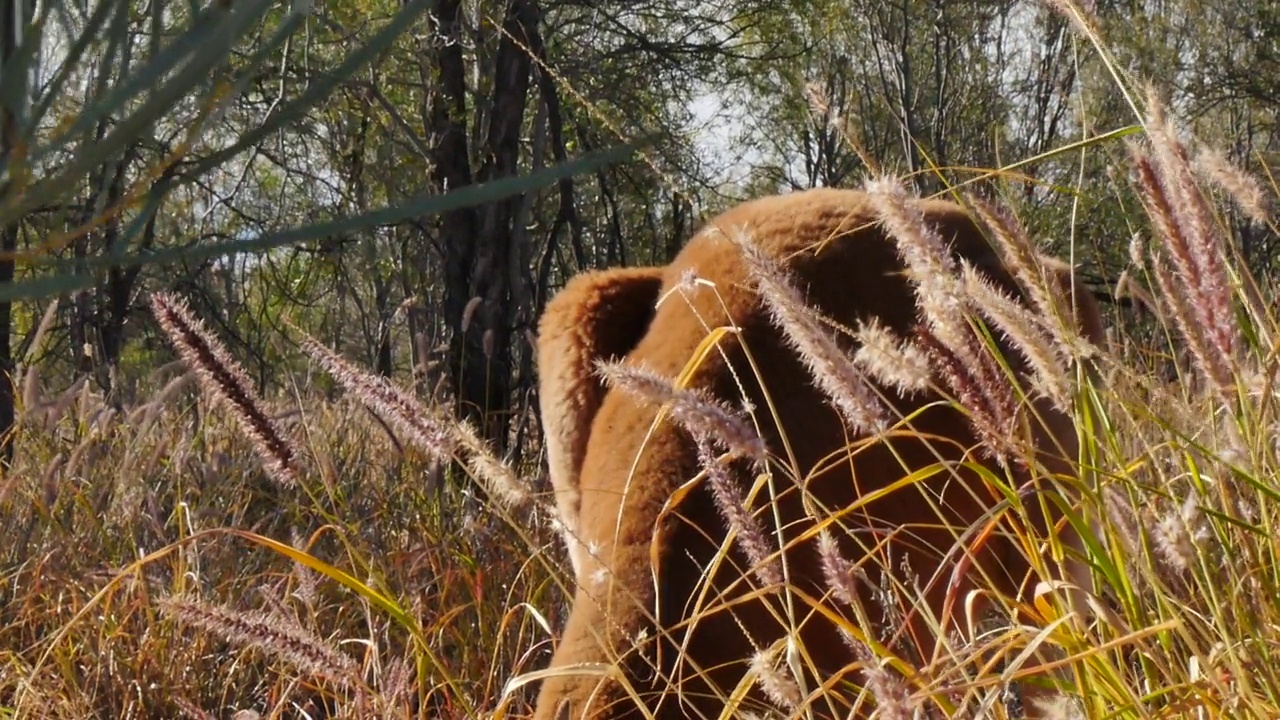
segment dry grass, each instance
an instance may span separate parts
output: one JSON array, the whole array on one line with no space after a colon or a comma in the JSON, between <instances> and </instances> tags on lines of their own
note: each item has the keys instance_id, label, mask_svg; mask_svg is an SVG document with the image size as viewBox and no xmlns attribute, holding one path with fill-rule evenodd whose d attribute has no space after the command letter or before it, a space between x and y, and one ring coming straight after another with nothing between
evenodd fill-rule
<instances>
[{"instance_id":1,"label":"dry grass","mask_svg":"<svg viewBox=\"0 0 1280 720\"><path fill-rule=\"evenodd\" d=\"M1214 186L1258 222L1266 220L1256 185L1237 169L1196 170L1190 149L1154 95L1148 95L1147 138L1128 145L1134 190L1144 211L1124 282L1152 314L1140 327L1119 323L1113 348L1093 348L1062 326L1059 300L1050 293L1024 230L1004 208L973 202L1035 308L1029 314L972 269L950 261L941 240L911 209L902 186L884 179L868 185L882 222L896 241L919 292L920 323L914 338L882 337L871 327L842 329L894 353L913 368L926 364L951 400L964 409L987 452L1006 468L1037 470L1018 429L1026 398L1008 390L1005 365L990 353L995 336L1009 342L1031 368L1033 393L1075 416L1082 440L1078 477L1040 477L1064 492L1040 494L1037 501L1059 505L1078 493L1065 518L1081 532L1096 589L1083 597L1087 615L1069 616L1053 566L1069 551L1034 530L1031 485L1014 486L1007 473L987 472L988 481L1008 498L990 528L1012 534L1043 581L1035 598L1017 599L984 587L998 608L970 639L950 638L929 657L914 657L898 636L904 618L925 611L922 587L942 580L931 568L900 568L882 557L844 558L830 536L842 531L833 508L814 507L830 601L859 665L858 682L806 687L798 678L814 676L795 637L756 651L748 675L783 717L841 717L860 704L880 718L999 718L1019 715L1017 695L1049 663L1062 670L1044 710L1050 718L1280 717L1280 655L1280 570L1276 564L1280 457L1275 323L1224 229L1224 208L1211 200ZM770 313L851 429L864 434L883 430L888 421L866 378L905 388L914 383L878 368L872 353L845 356L784 274L762 258L747 256ZM724 474L720 459L704 441L699 454L707 484L754 577L756 591L785 623L805 612L808 601L774 566L778 531L762 501L797 471L756 457L760 477L748 496ZM646 376L621 388L669 403L672 416L696 437L733 438L732 447L753 447L749 423L722 418L719 408L662 378ZM1162 348L1177 359L1172 383L1148 363ZM878 576L875 613L862 606L856 586ZM740 688L723 688L727 717L745 715ZM976 544L980 528L954 527L957 546ZM906 491L916 481L905 475L892 491ZM635 381L613 365L607 377Z\"/></svg>"},{"instance_id":2,"label":"dry grass","mask_svg":"<svg viewBox=\"0 0 1280 720\"><path fill-rule=\"evenodd\" d=\"M255 448L229 417L218 411L200 412L189 394L161 390L160 401L116 414L86 392L55 418L45 411L27 414L18 441L20 464L0 486L0 569L0 716L64 718L113 717L229 717L237 710L255 710L268 717L413 717L470 717L493 704L510 672L544 665L560 598L548 568L560 564L560 552L528 510L503 517L477 498L474 485L450 482L437 494L428 481L436 463L412 448L404 454L362 407L345 398L328 404L303 388L310 401L257 404L296 455L298 484L286 493L272 480ZM347 587L325 573L346 572Z\"/></svg>"},{"instance_id":3,"label":"dry grass","mask_svg":"<svg viewBox=\"0 0 1280 720\"><path fill-rule=\"evenodd\" d=\"M288 399L255 397L233 359L177 299L157 294L152 309L187 365L157 372L155 396L134 408L109 408L82 382L55 395L44 395L36 367L24 371L16 467L0 483L0 718L248 717L459 717L524 712L532 685L507 682L544 666L562 618L565 565L546 507L528 482L539 470L507 467L465 426L307 339L302 347L347 393L335 402L304 386ZM1030 651L1052 647L1067 670L1053 718L1280 717L1280 367L1275 346L1280 330L1223 232L1222 211L1198 178L1211 183L1254 221L1277 231L1258 185L1210 149L1192 154L1154 96L1148 98L1147 138L1129 146L1134 188L1144 209L1123 284L1153 315L1157 343L1177 359L1173 383L1149 367L1154 344L1118 326L1115 348L1094 354L1102 382L1081 384L1080 360L1092 351L1054 328L1055 300L1045 293L1022 228L1003 209L980 202L976 207L1037 307L1035 317L1020 313L971 271L948 264L937 237L906 209L904 188L885 180L869 187L921 290L922 327L915 338L893 338L873 325L851 329L870 349L846 358L775 267L754 259L771 311L853 430L882 430L890 423L865 378L904 389L925 383L930 365L970 415L991 456L1016 459L1023 448L1009 441L1021 398L1010 397L974 319L1019 347L1039 376L1034 388L1074 414L1082 429L1083 498L1068 519L1083 531L1097 588L1088 623L1064 622L1060 604L996 598L1007 612L970 643L955 641L929 660L897 653L891 627L873 627L856 599L866 573L823 532L820 545L832 601L848 611L848 642L861 661L860 683L879 701L879 717L1004 717L1018 678L1036 669ZM605 372L619 388L671 406L673 417L700 438L700 454L722 514L755 566L755 579L792 609L764 513L746 511L744 489L725 473L712 437L740 457L760 454L749 424L721 404L643 373L612 366ZM863 688L801 688L802 647L760 648L751 675L786 715L821 717L826 699L857 695ZM883 615L898 620L913 612L930 568L891 568L877 594ZM989 479L1010 498L1006 513L1028 557L1040 557L1044 540L1030 531L1018 490L993 474ZM1086 37L1095 37L1092 16L1066 0L1057 3ZM441 466L462 469L440 483Z\"/></svg>"},{"instance_id":4,"label":"dry grass","mask_svg":"<svg viewBox=\"0 0 1280 720\"><path fill-rule=\"evenodd\" d=\"M530 686L506 681L543 666L561 619L563 564L544 506L526 481L537 468L512 469L493 457L470 429L307 339L301 345L347 392L333 403L304 387L290 400L255 398L231 357L176 298L155 296L153 307L188 366L157 373L155 398L134 408L108 408L82 384L45 398L35 375L25 377L17 466L0 487L5 542L0 550L0 709L14 717L226 717L245 709L271 717L474 717L525 710ZM865 576L824 531L822 547L832 598L851 612L847 639L863 664L861 682L880 702L880 717L937 716L1004 717L1016 678L1035 669L1030 650L1054 647L1069 668L1058 717L1267 717L1280 712L1280 584L1275 527L1280 521L1276 362L1269 344L1277 329L1239 289L1238 269L1175 133L1167 128L1131 148L1137 187L1151 216L1152 240L1136 245L1129 283L1149 280L1146 295L1172 345L1185 349L1180 383L1168 384L1133 361L1143 349L1123 335L1116 349L1096 356L1105 382L1073 393L1075 360L1084 349L1037 316L1021 316L968 269L942 266L926 230L902 213L902 189L888 182L875 185L908 257L933 284L935 302L918 338L885 338L871 326L854 332L885 347L876 356L843 357L776 269L756 263L778 320L815 369L845 366L826 388L853 428L884 424L862 377L918 385L922 372L896 380L881 366L897 358L938 369L997 457L1019 452L1006 430L1016 399L984 390L1000 367L977 359L984 337L955 308L969 308L1025 351L1042 380L1036 386L1085 422L1083 465L1095 479L1072 521L1092 520L1088 558L1100 586L1088 626L1061 623L1052 603L1020 608L1035 624L996 618L973 643L956 641L931 660L897 653L890 628L872 626L855 600ZM701 456L723 516L752 563L762 590L788 596L767 531L713 448L712 438L738 456L758 457L757 437L733 411L659 378L614 366L603 370L618 388L672 406L673 418L703 439ZM795 680L804 653L773 646L754 657L752 675L781 711L801 717L819 716L837 688L803 688ZM928 568L887 575L878 597L889 618L912 614ZM985 204L979 208L1012 258L1028 243L1010 217ZM432 488L439 467L450 464L467 472ZM1044 540L1023 529L1028 556ZM1038 273L1021 270L1034 298Z\"/></svg>"}]
</instances>

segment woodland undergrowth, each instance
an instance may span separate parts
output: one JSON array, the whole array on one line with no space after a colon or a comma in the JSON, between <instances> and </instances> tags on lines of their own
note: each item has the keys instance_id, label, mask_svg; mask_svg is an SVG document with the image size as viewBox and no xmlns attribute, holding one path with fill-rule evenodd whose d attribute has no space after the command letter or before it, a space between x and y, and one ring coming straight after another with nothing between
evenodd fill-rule
<instances>
[{"instance_id":1,"label":"woodland undergrowth","mask_svg":"<svg viewBox=\"0 0 1280 720\"><path fill-rule=\"evenodd\" d=\"M153 293L151 312L181 360L154 372L156 393L129 408L109 405L85 381L54 393L44 387L37 366L20 368L16 464L0 483L0 717L517 717L529 710L533 672L547 665L572 586L537 452L523 466L511 466L450 410L396 380L379 377L293 327L289 337L324 375L292 379L291 393L260 397L233 356L177 295ZM1065 328L1061 299L1046 290L1033 239L1004 205L961 186L954 195L971 206L1031 299L1031 311L1017 307L974 271L952 262L938 236L913 212L908 188L898 179L875 178L864 185L919 289L921 326L913 338L896 338L874 324L852 329L864 349L849 356L780 267L742 247L774 318L851 428L874 434L895 424L866 382L907 389L933 382L968 415L987 456L1012 467L1029 462L1016 430L1022 402L988 352L992 337L1008 339L1034 371L1031 392L1074 415L1080 428L1079 480L1057 479L1081 494L1068 519L1082 529L1095 585L1087 623L1070 622L1051 588L968 643L954 642L928 664L900 653L859 620L852 561L821 537L832 601L846 614L863 687L829 692L796 685L796 653L768 647L753 659L752 672L782 716L817 717L864 690L877 699L879 717L1004 717L1017 710L1016 682L1032 669L1031 650L1051 649L1066 669L1052 713L1058 718L1280 717L1280 389L1273 287L1248 274L1224 227L1231 212L1278 232L1268 204L1276 193L1184 135L1152 91L1128 101L1141 111L1142 131L1123 140L1135 206L1127 269L1111 292L1136 308L1098 348ZM698 440L712 493L761 586L783 598L789 591L776 567L769 520L720 469L722 452L760 458L761 448L745 415L663 379L618 364L601 370L616 390L659 399ZM1008 486L1008 518L1029 558L1062 555L1018 521L1029 509ZM878 601L901 616L916 606L918 576L882 587ZM1097 40L1085 10L1062 2L1082 38ZM692 281L682 292L715 292Z\"/></svg>"}]
</instances>

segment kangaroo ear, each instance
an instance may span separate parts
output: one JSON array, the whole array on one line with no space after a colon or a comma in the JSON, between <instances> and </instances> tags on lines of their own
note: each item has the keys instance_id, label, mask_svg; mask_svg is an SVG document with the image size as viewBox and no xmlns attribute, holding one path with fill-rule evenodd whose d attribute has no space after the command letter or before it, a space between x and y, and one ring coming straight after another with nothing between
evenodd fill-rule
<instances>
[{"instance_id":1,"label":"kangaroo ear","mask_svg":"<svg viewBox=\"0 0 1280 720\"><path fill-rule=\"evenodd\" d=\"M539 401L551 480L575 576L582 566L581 548L577 542L580 501L579 478L592 424L606 390L596 373L596 362L620 358L634 349L649 328L662 285L664 268L652 267L587 272L576 277L548 303L541 320L538 341Z\"/></svg>"}]
</instances>

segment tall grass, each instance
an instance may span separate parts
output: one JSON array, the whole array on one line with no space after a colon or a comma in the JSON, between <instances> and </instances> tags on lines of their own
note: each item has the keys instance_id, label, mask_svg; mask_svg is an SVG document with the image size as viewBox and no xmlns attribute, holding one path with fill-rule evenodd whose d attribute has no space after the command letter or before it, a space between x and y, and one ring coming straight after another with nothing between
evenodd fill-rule
<instances>
[{"instance_id":1,"label":"tall grass","mask_svg":"<svg viewBox=\"0 0 1280 720\"><path fill-rule=\"evenodd\" d=\"M561 622L553 572L557 547L531 510L501 516L473 485L447 478L440 494L430 488L435 458L389 436L355 396L325 403L319 390L297 389L304 401L255 398L247 411L221 399L207 409L203 399L240 389L221 385L231 374L199 370L203 395L193 396L189 370L181 369L153 401L119 412L79 385L69 400L30 393L18 438L20 464L0 484L4 544L0 551L0 713L20 717L228 717L239 710L262 712L263 717L471 717L492 706L510 672L545 664L550 630ZM282 486L279 463L264 462L263 448L287 448L296 484ZM199 333L215 349L194 363L210 363L224 351L208 333ZM198 322L188 318L175 337L190 337ZM270 426L275 439L263 442L259 428Z\"/></svg>"},{"instance_id":2,"label":"tall grass","mask_svg":"<svg viewBox=\"0 0 1280 720\"><path fill-rule=\"evenodd\" d=\"M550 510L529 482L538 469L506 467L465 425L304 337L301 347L347 391L334 402L303 386L290 398L255 397L230 355L178 298L156 294L152 309L185 363L157 371L155 397L130 409L105 406L85 382L46 396L35 368L25 369L17 467L0 484L5 543L0 550L0 708L17 717L223 717L244 709L275 717L474 717L527 711L527 672L542 668L563 618L564 563L549 527ZM1017 710L1018 683L1050 648L1068 672L1058 688L1054 717L1272 717L1280 714L1280 583L1275 529L1279 521L1275 324L1229 243L1208 184L1269 223L1257 184L1211 155L1193 155L1152 96L1148 137L1129 146L1134 185L1147 215L1147 229L1134 240L1124 284L1145 306L1178 354L1172 383L1140 361L1151 350L1119 323L1112 348L1089 348L1049 320L1058 316L1020 225L995 205L975 205L1040 310L1024 316L970 270L947 265L894 182L870 187L915 276L933 282L917 338L896 338L874 324L854 329L864 348L845 357L781 271L762 257L750 261L775 318L813 368L852 429L882 432L891 421L864 379L908 390L938 371L996 458L1019 458L1010 423L1021 399L998 392L1001 368L986 361L984 341L970 320L978 316L1022 351L1039 377L1033 389L1074 412L1082 429L1083 496L1071 519L1086 530L1087 558L1097 583L1087 623L1060 622L1062 606L1040 598L996 614L972 640L953 639L933 658L911 656L859 606L857 584L870 581L855 559L841 555L830 525L819 536L831 600L852 613L844 628L862 667L857 680L879 703L881 717L939 716L1002 717ZM700 454L724 520L745 549L760 587L787 596L767 518L724 470L716 445L743 459L763 457L750 425L728 407L634 369L610 365L602 370L615 388L670 405L673 419L701 438ZM821 717L850 687L804 687L801 648L763 647L753 659L751 677L784 714ZM932 568L886 575L876 594L884 617L901 619L921 610L917 599ZM1042 541L1023 519L1021 539L1028 557L1040 557ZM1080 384L1073 368L1087 355L1101 381ZM434 493L430 481L441 466L466 470Z\"/></svg>"},{"instance_id":3,"label":"tall grass","mask_svg":"<svg viewBox=\"0 0 1280 720\"><path fill-rule=\"evenodd\" d=\"M1031 497L1004 472L985 475L1008 498L998 532L1014 532L1021 550L1043 578L1035 597L1014 598L985 587L998 608L969 639L947 636L931 657L916 656L900 636L903 619L926 611L922 588L939 580L932 568L895 568L890 560L843 557L832 536L841 531L831 508L814 508L827 583L848 645L859 661L860 684L805 687L802 678L814 676L794 631L780 646L760 648L747 675L784 716L839 717L870 701L879 717L1003 717L1020 713L1019 694L1051 667L1061 671L1042 710L1050 717L1278 717L1276 647L1280 646L1280 571L1277 567L1278 472L1276 323L1229 239L1219 193L1256 222L1273 226L1258 183L1210 150L1194 151L1151 91L1145 99L1144 138L1127 143L1132 186L1142 209L1123 282L1125 292L1140 298L1173 354L1175 378L1151 371L1152 343L1117 319L1112 347L1095 348L1062 324L1062 299L1049 289L1028 235L1005 209L968 197L1030 300L1030 312L989 284L977 269L954 262L895 180L877 180L867 186L880 221L897 244L918 292L920 324L914 338L887 337L881 327L848 328L872 351L846 356L782 270L736 237L773 318L852 431L873 436L894 424L867 379L907 391L932 375L966 416L998 468L1038 471L1018 428L1026 407L991 350L995 336L1008 341L1031 369L1031 393L1074 415L1082 442L1075 477L1040 478L1080 496L1065 518L1085 536L1083 556L1095 581L1075 609L1051 598L1061 588L1050 567L1071 551L1036 531ZM723 473L721 461L702 441L699 459L717 505L777 617L789 623L807 600L774 566L781 529L770 526L759 481L747 498ZM754 447L747 422L722 418L715 402L648 375L617 387L646 398L662 397L694 437L732 438L732 447ZM863 607L856 586L880 569L875 612ZM727 717L744 714L740 688L724 688ZM955 528L957 547L970 545L980 528ZM609 378L629 377L624 365L608 367ZM707 283L690 284L680 292L708 292ZM895 491L915 482L905 474Z\"/></svg>"},{"instance_id":4,"label":"tall grass","mask_svg":"<svg viewBox=\"0 0 1280 720\"><path fill-rule=\"evenodd\" d=\"M526 712L533 675L549 659L571 581L532 467L510 468L467 426L304 336L301 346L346 392L335 402L304 385L291 396L257 397L230 354L177 297L154 295L152 311L184 362L156 371L156 395L133 407L110 407L84 382L46 394L35 366L23 369L16 466L0 483L0 715L8 717L314 717L475 717ZM915 337L896 337L874 324L852 329L863 349L847 357L781 270L762 257L746 256L772 314L853 432L884 433L895 423L867 380L913 392L935 375L1006 470L1035 465L1016 437L1023 404L988 351L992 336L1008 339L1033 369L1033 393L1072 413L1081 429L1080 481L1063 480L1081 497L1066 519L1082 531L1096 590L1085 597L1088 613L1072 623L1047 582L1035 599L995 598L999 609L971 639L949 637L933 658L907 652L893 631L913 612L934 568L888 568L876 588L878 624L858 598L870 575L835 542L840 526L828 522L818 537L828 589L859 667L855 685L805 686L804 650L790 641L756 652L749 676L784 716L819 717L874 697L880 717L1005 717L1017 713L1020 684L1049 659L1063 670L1047 713L1054 718L1280 717L1280 385L1276 320L1224 228L1225 201L1276 232L1266 191L1211 149L1194 149L1150 93L1143 102L1144 137L1127 145L1132 184L1142 208L1119 289L1147 312L1156 337L1116 320L1111 347L1092 348L1061 326L1061 300L1048 291L1026 232L1004 208L969 198L1034 306L1027 314L973 272L950 261L936 235L913 214L903 186L879 180L868 188L920 291L922 323ZM724 404L633 368L607 366L602 371L616 389L669 405L674 419L699 438L699 456L733 542L741 543L761 590L777 595L786 617L796 601L778 564L760 487L741 488L717 453L764 462L748 421ZM1050 575L1025 496L994 471L987 478L1009 498L1005 516L1028 558ZM1058 4L1084 36L1097 42L1095 19L1066 0ZM1159 351L1173 370L1172 380L1148 361ZM982 528L955 528L958 546Z\"/></svg>"}]
</instances>

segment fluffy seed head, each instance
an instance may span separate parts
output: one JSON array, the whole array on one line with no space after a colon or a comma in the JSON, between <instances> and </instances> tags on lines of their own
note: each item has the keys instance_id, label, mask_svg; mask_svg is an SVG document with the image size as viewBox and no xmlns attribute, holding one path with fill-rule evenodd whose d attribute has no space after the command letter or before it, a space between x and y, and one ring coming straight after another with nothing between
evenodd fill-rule
<instances>
[{"instance_id":1,"label":"fluffy seed head","mask_svg":"<svg viewBox=\"0 0 1280 720\"><path fill-rule=\"evenodd\" d=\"M966 266L964 270L965 287L979 309L1027 360L1032 370L1032 382L1035 388L1044 394L1058 408L1065 411L1070 408L1069 385L1064 362L1057 349L1036 318L1024 307L992 284L971 267Z\"/></svg>"},{"instance_id":2,"label":"fluffy seed head","mask_svg":"<svg viewBox=\"0 0 1280 720\"><path fill-rule=\"evenodd\" d=\"M246 373L225 348L190 311L183 300L164 293L152 293L151 308L154 316L184 361L196 374L202 388L229 411L242 430L250 438L270 477L281 487L297 485L298 471L295 451L275 421L265 413Z\"/></svg>"},{"instance_id":3,"label":"fluffy seed head","mask_svg":"<svg viewBox=\"0 0 1280 720\"><path fill-rule=\"evenodd\" d=\"M771 559L776 547L769 541L758 519L745 508L744 499L734 478L716 455L709 442L703 437L697 441L699 463L706 474L707 482L717 508L728 524L737 534L737 540L751 564L753 571L766 587L777 587L783 585L783 577L777 559Z\"/></svg>"},{"instance_id":4,"label":"fluffy seed head","mask_svg":"<svg viewBox=\"0 0 1280 720\"><path fill-rule=\"evenodd\" d=\"M859 368L838 345L831 333L823 327L778 263L761 250L745 233L739 232L732 237L758 286L760 295L775 323L783 332L810 372L816 384L833 402L850 428L856 432L880 432L888 426L888 412Z\"/></svg>"},{"instance_id":5,"label":"fluffy seed head","mask_svg":"<svg viewBox=\"0 0 1280 720\"><path fill-rule=\"evenodd\" d=\"M871 318L861 324L856 334L860 345L854 356L854 362L864 371L882 383L895 389L905 396L927 390L931 379L931 371L927 356L915 343L908 339L899 337L876 318Z\"/></svg>"},{"instance_id":6,"label":"fluffy seed head","mask_svg":"<svg viewBox=\"0 0 1280 720\"><path fill-rule=\"evenodd\" d=\"M219 606L178 598L168 598L161 602L162 610L183 623L214 634L235 645L254 648L292 665L299 670L311 676L323 678L342 687L359 680L359 669L353 660L313 633L280 616L269 616L260 612L236 611Z\"/></svg>"},{"instance_id":7,"label":"fluffy seed head","mask_svg":"<svg viewBox=\"0 0 1280 720\"><path fill-rule=\"evenodd\" d=\"M754 654L751 661L751 669L764 693L775 705L786 710L793 711L799 706L801 699L800 689L786 669L778 666L775 652L761 650Z\"/></svg>"},{"instance_id":8,"label":"fluffy seed head","mask_svg":"<svg viewBox=\"0 0 1280 720\"><path fill-rule=\"evenodd\" d=\"M346 390L404 435L413 446L437 462L448 462L460 454L472 477L484 487L489 496L509 508L521 507L531 499L530 493L509 465L498 458L469 424L445 418L441 412L426 407L413 396L387 379L370 373L358 367L303 332L301 348Z\"/></svg>"},{"instance_id":9,"label":"fluffy seed head","mask_svg":"<svg viewBox=\"0 0 1280 720\"><path fill-rule=\"evenodd\" d=\"M1224 153L1216 149L1205 149L1198 153L1195 159L1195 168L1204 177L1224 190L1231 199L1257 227L1265 226L1270 220L1269 202L1260 185L1254 177L1230 161Z\"/></svg>"},{"instance_id":10,"label":"fluffy seed head","mask_svg":"<svg viewBox=\"0 0 1280 720\"><path fill-rule=\"evenodd\" d=\"M711 438L737 455L759 460L766 458L767 450L764 442L749 424L736 413L696 390L676 388L672 382L647 369L619 362L600 362L597 367L598 373L609 385L646 400L668 405L672 418L694 436Z\"/></svg>"}]
</instances>

